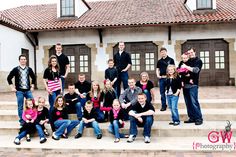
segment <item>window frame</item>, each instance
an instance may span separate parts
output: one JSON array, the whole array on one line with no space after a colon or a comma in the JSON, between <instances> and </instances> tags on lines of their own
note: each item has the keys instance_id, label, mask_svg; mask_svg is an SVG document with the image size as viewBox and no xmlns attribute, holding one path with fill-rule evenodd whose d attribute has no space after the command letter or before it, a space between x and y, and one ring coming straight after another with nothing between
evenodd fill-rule
<instances>
[{"instance_id":1,"label":"window frame","mask_svg":"<svg viewBox=\"0 0 236 157\"><path fill-rule=\"evenodd\" d=\"M196 9L199 10L206 10L213 9L213 0L210 0L211 4L211 6L209 7L205 7L207 6L200 8L198 4L200 2L198 1L202 1L200 0L196 0Z\"/></svg>"},{"instance_id":2,"label":"window frame","mask_svg":"<svg viewBox=\"0 0 236 157\"><path fill-rule=\"evenodd\" d=\"M62 7L62 2L63 0L60 0L60 16L63 17L74 17L75 15L75 0L71 0L73 1L73 14L69 15L62 15L63 8ZM64 0L66 1L67 1L69 0ZM64 9L65 9L65 8L64 7Z\"/></svg>"}]
</instances>

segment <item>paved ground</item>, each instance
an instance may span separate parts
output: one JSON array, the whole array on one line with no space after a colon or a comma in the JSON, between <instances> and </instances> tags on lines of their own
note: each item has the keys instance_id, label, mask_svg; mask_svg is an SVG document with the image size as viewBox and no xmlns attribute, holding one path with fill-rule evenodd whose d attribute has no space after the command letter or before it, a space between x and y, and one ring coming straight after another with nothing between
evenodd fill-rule
<instances>
[{"instance_id":1,"label":"paved ground","mask_svg":"<svg viewBox=\"0 0 236 157\"><path fill-rule=\"evenodd\" d=\"M236 99L236 87L232 86L221 86L219 87L200 87L199 90L199 99ZM15 94L12 92L0 92L0 101L15 101L16 99ZM46 98L48 97L47 94L48 93L44 90L35 90L33 93L34 97L38 98L36 97L42 96ZM159 88L155 88L156 93L155 98L156 96L156 100L160 100ZM183 96L181 92L180 99L183 99Z\"/></svg>"}]
</instances>

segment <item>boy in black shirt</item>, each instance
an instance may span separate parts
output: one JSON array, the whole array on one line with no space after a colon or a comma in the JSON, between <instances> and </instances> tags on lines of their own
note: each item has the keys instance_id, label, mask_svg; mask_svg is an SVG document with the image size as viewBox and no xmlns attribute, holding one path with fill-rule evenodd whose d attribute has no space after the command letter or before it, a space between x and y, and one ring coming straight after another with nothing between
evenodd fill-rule
<instances>
[{"instance_id":1,"label":"boy in black shirt","mask_svg":"<svg viewBox=\"0 0 236 157\"><path fill-rule=\"evenodd\" d=\"M97 138L97 139L101 139L102 137L102 133L100 129L97 120L96 122L97 117L97 113L96 113L94 108L93 107L93 103L91 101L87 101L84 108L84 112L83 117L80 123L78 133L75 137L76 138L80 138L82 136L83 130L85 126L88 127L92 127L94 128L94 132Z\"/></svg>"},{"instance_id":2,"label":"boy in black shirt","mask_svg":"<svg viewBox=\"0 0 236 157\"><path fill-rule=\"evenodd\" d=\"M130 135L127 141L128 142L130 143L134 141L136 136L138 132L137 129L137 125L140 127L144 127L143 136L144 134L144 142L146 143L150 143L151 129L153 122L153 115L155 112L155 110L152 104L147 102L146 99L147 99L145 94L144 93L140 93L139 95L138 93L138 101L132 108L129 112L130 118Z\"/></svg>"},{"instance_id":3,"label":"boy in black shirt","mask_svg":"<svg viewBox=\"0 0 236 157\"><path fill-rule=\"evenodd\" d=\"M81 103L79 101L79 96L76 92L75 94L75 85L73 84L69 84L68 87L68 91L70 91L66 94L64 96L66 103L66 108L68 112L68 114L74 113L78 114L77 115L78 120L81 120L82 116Z\"/></svg>"},{"instance_id":4,"label":"boy in black shirt","mask_svg":"<svg viewBox=\"0 0 236 157\"><path fill-rule=\"evenodd\" d=\"M117 92L117 81L116 81L118 76L118 72L116 68L114 68L114 61L113 59L109 59L108 62L108 67L105 71L105 80L109 79L110 80L112 85L116 92Z\"/></svg>"}]
</instances>

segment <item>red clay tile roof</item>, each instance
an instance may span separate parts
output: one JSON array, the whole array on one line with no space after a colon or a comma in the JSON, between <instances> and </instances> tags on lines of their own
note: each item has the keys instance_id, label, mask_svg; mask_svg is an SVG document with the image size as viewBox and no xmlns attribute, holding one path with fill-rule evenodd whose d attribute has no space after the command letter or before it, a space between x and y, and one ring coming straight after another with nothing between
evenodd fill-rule
<instances>
[{"instance_id":1,"label":"red clay tile roof","mask_svg":"<svg viewBox=\"0 0 236 157\"><path fill-rule=\"evenodd\" d=\"M79 18L66 18L62 19L57 17L56 4L39 5L25 6L10 9L0 12L6 19L1 19L0 15L0 21L5 21L15 26L21 27L25 30L30 31L36 31L68 29L89 28L114 27L139 26L168 24L169 25L173 24L196 23L226 22L232 21L236 21L236 0L217 0L217 8L215 12L201 15L192 13L187 10L184 4L184 0L115 0L111 1L89 2L88 1L88 5L92 8Z\"/></svg>"}]
</instances>

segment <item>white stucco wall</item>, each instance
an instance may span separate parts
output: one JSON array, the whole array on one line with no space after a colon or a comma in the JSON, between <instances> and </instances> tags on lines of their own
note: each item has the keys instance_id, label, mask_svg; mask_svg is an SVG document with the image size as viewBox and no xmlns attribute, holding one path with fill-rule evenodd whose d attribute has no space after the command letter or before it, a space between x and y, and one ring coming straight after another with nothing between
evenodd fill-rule
<instances>
[{"instance_id":1,"label":"white stucco wall","mask_svg":"<svg viewBox=\"0 0 236 157\"><path fill-rule=\"evenodd\" d=\"M18 65L19 64L18 60L18 56L21 54L21 50L22 48L30 50L29 51L29 57L28 62L29 60L29 65L33 68L34 68L34 64L33 57L34 59L33 47L30 43L28 39L24 33L17 31L5 26L1 25L0 26L0 42L1 44L0 49L1 54L0 55L0 71L10 71L13 67Z\"/></svg>"}]
</instances>

